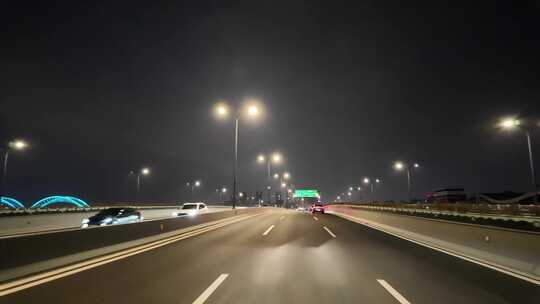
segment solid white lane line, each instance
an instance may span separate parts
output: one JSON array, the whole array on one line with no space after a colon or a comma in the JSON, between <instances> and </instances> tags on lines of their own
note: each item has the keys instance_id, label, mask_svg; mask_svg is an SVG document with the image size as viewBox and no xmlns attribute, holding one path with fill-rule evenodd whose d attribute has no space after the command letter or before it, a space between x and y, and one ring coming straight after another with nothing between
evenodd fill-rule
<instances>
[{"instance_id":1,"label":"solid white lane line","mask_svg":"<svg viewBox=\"0 0 540 304\"><path fill-rule=\"evenodd\" d=\"M540 280L532 277L529 274L515 270L493 262L454 251L431 244L424 241L416 240L398 233L392 232L390 230L380 227L377 225L368 223L361 219L349 215L337 213L332 213L335 215L346 219L394 236L404 240L438 251L457 258L471 262L476 264L511 276L532 283L536 285L540 285Z\"/></svg>"},{"instance_id":2,"label":"solid white lane line","mask_svg":"<svg viewBox=\"0 0 540 304\"><path fill-rule=\"evenodd\" d=\"M203 304L212 294L223 282L230 275L228 274L221 274L201 295L192 303L195 304Z\"/></svg>"},{"instance_id":3,"label":"solid white lane line","mask_svg":"<svg viewBox=\"0 0 540 304\"><path fill-rule=\"evenodd\" d=\"M270 231L274 228L274 225L271 225L262 235L264 236L268 235Z\"/></svg>"},{"instance_id":4,"label":"solid white lane line","mask_svg":"<svg viewBox=\"0 0 540 304\"><path fill-rule=\"evenodd\" d=\"M318 218L315 216L313 216L313 219L316 221L318 221Z\"/></svg>"},{"instance_id":5,"label":"solid white lane line","mask_svg":"<svg viewBox=\"0 0 540 304\"><path fill-rule=\"evenodd\" d=\"M322 227L334 238L336 238L336 236L330 229L325 226Z\"/></svg>"},{"instance_id":6,"label":"solid white lane line","mask_svg":"<svg viewBox=\"0 0 540 304\"><path fill-rule=\"evenodd\" d=\"M388 283L385 280L381 279L377 279L377 282L383 286L394 298L402 304L410 304L410 302L406 299L397 291Z\"/></svg>"},{"instance_id":7,"label":"solid white lane line","mask_svg":"<svg viewBox=\"0 0 540 304\"><path fill-rule=\"evenodd\" d=\"M283 220L285 217L286 216L282 216L281 215L280 220Z\"/></svg>"}]
</instances>

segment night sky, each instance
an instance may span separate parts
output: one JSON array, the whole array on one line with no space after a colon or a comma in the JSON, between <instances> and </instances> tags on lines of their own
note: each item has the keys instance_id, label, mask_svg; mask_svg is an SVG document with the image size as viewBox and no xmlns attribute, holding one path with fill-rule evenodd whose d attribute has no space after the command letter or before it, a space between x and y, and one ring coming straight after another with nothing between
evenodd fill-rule
<instances>
[{"instance_id":1,"label":"night sky","mask_svg":"<svg viewBox=\"0 0 540 304\"><path fill-rule=\"evenodd\" d=\"M278 2L272 1L135 1L113 4L106 0L85 3L46 1L34 5L25 1L7 1L0 10L2 27L0 111L0 140L22 137L31 142L31 150L10 154L8 194L27 203L51 194L71 194L92 202L133 200L134 180L127 175L130 170L149 165L153 172L143 183L143 200L151 202L182 201L190 197L184 182L197 178L204 182L197 199L215 199L215 188L232 183L233 121L217 121L212 114L213 103L223 98L238 106L243 98L255 97L263 101L265 116L260 122L241 122L240 155L240 190L251 191L263 188L266 170L255 162L258 152L281 151L287 160L278 171L289 170L297 187L319 188L329 201L348 186L359 184L364 176L382 177L379 199L406 199L406 175L392 170L393 160L418 161L421 165L414 178L416 196L444 187L464 187L468 193L510 190L531 191L525 136L521 132L504 133L494 127L500 116L517 115L531 121L540 118L540 25L539 2L517 7L509 1L494 1L483 7L471 0L467 5L431 3L435 7L420 5L402 6L411 2L357 1L348 4L331 1ZM540 127L532 131L537 160L540 154Z\"/></svg>"}]
</instances>

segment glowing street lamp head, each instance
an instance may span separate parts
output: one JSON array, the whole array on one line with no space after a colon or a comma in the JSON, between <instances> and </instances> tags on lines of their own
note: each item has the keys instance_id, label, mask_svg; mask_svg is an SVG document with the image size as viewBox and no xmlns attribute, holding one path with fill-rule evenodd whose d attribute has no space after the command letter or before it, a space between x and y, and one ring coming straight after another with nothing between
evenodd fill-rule
<instances>
[{"instance_id":1,"label":"glowing street lamp head","mask_svg":"<svg viewBox=\"0 0 540 304\"><path fill-rule=\"evenodd\" d=\"M258 107L254 105L250 105L248 108L248 115L252 117L257 116L259 112L259 111Z\"/></svg>"},{"instance_id":2,"label":"glowing street lamp head","mask_svg":"<svg viewBox=\"0 0 540 304\"><path fill-rule=\"evenodd\" d=\"M198 180L194 182L194 186L196 187L200 187L201 186L201 182Z\"/></svg>"},{"instance_id":3,"label":"glowing street lamp head","mask_svg":"<svg viewBox=\"0 0 540 304\"><path fill-rule=\"evenodd\" d=\"M244 195L243 191L242 193L241 191L239 194L239 197L243 197Z\"/></svg>"},{"instance_id":4,"label":"glowing street lamp head","mask_svg":"<svg viewBox=\"0 0 540 304\"><path fill-rule=\"evenodd\" d=\"M337 200L340 200L342 198L339 196L337 196Z\"/></svg>"},{"instance_id":5,"label":"glowing street lamp head","mask_svg":"<svg viewBox=\"0 0 540 304\"><path fill-rule=\"evenodd\" d=\"M259 156L258 154L257 161L260 163L262 163L266 161L266 159L265 155L260 154Z\"/></svg>"},{"instance_id":6,"label":"glowing street lamp head","mask_svg":"<svg viewBox=\"0 0 540 304\"><path fill-rule=\"evenodd\" d=\"M141 169L141 174L144 175L149 175L150 173L150 169L146 167Z\"/></svg>"},{"instance_id":7,"label":"glowing street lamp head","mask_svg":"<svg viewBox=\"0 0 540 304\"><path fill-rule=\"evenodd\" d=\"M221 189L222 194L223 193L226 193L227 191L227 187L226 189L225 187Z\"/></svg>"},{"instance_id":8,"label":"glowing street lamp head","mask_svg":"<svg viewBox=\"0 0 540 304\"><path fill-rule=\"evenodd\" d=\"M281 154L276 152L277 153L273 153L271 157L272 158L272 162L276 164L277 164L281 163L282 159L282 155Z\"/></svg>"},{"instance_id":9,"label":"glowing street lamp head","mask_svg":"<svg viewBox=\"0 0 540 304\"><path fill-rule=\"evenodd\" d=\"M414 165L414 168L419 168L420 167L418 163L414 163L413 167Z\"/></svg>"},{"instance_id":10,"label":"glowing street lamp head","mask_svg":"<svg viewBox=\"0 0 540 304\"><path fill-rule=\"evenodd\" d=\"M397 170L403 170L405 166L403 163L398 161L399 162L395 162L394 167Z\"/></svg>"},{"instance_id":11,"label":"glowing street lamp head","mask_svg":"<svg viewBox=\"0 0 540 304\"><path fill-rule=\"evenodd\" d=\"M517 128L521 123L518 119L512 118L505 118L500 121L499 126L503 129L509 130Z\"/></svg>"},{"instance_id":12,"label":"glowing street lamp head","mask_svg":"<svg viewBox=\"0 0 540 304\"><path fill-rule=\"evenodd\" d=\"M363 179L363 183L368 184L370 183L370 179L366 177Z\"/></svg>"},{"instance_id":13,"label":"glowing street lamp head","mask_svg":"<svg viewBox=\"0 0 540 304\"><path fill-rule=\"evenodd\" d=\"M350 192L347 193L348 196L352 196L352 193Z\"/></svg>"},{"instance_id":14,"label":"glowing street lamp head","mask_svg":"<svg viewBox=\"0 0 540 304\"><path fill-rule=\"evenodd\" d=\"M26 141L19 139L15 139L17 140L14 140L9 143L9 147L16 150L23 150L28 147L28 143Z\"/></svg>"},{"instance_id":15,"label":"glowing street lamp head","mask_svg":"<svg viewBox=\"0 0 540 304\"><path fill-rule=\"evenodd\" d=\"M361 186L357 187L357 191L361 191L363 189L360 187Z\"/></svg>"},{"instance_id":16,"label":"glowing street lamp head","mask_svg":"<svg viewBox=\"0 0 540 304\"><path fill-rule=\"evenodd\" d=\"M286 172L284 173L283 174L283 178L286 180L290 179L290 173Z\"/></svg>"},{"instance_id":17,"label":"glowing street lamp head","mask_svg":"<svg viewBox=\"0 0 540 304\"><path fill-rule=\"evenodd\" d=\"M216 116L220 118L224 118L228 116L229 112L229 108L225 102L220 102L216 104L214 108L215 114Z\"/></svg>"},{"instance_id":18,"label":"glowing street lamp head","mask_svg":"<svg viewBox=\"0 0 540 304\"><path fill-rule=\"evenodd\" d=\"M353 187L349 187L349 191L353 191L355 189Z\"/></svg>"},{"instance_id":19,"label":"glowing street lamp head","mask_svg":"<svg viewBox=\"0 0 540 304\"><path fill-rule=\"evenodd\" d=\"M286 188L286 183L281 183L281 187L284 188Z\"/></svg>"},{"instance_id":20,"label":"glowing street lamp head","mask_svg":"<svg viewBox=\"0 0 540 304\"><path fill-rule=\"evenodd\" d=\"M376 180L375 178L375 181L376 183L380 183L381 181L381 180L377 178Z\"/></svg>"},{"instance_id":21,"label":"glowing street lamp head","mask_svg":"<svg viewBox=\"0 0 540 304\"><path fill-rule=\"evenodd\" d=\"M274 179L279 179L279 174L275 173L273 176Z\"/></svg>"}]
</instances>

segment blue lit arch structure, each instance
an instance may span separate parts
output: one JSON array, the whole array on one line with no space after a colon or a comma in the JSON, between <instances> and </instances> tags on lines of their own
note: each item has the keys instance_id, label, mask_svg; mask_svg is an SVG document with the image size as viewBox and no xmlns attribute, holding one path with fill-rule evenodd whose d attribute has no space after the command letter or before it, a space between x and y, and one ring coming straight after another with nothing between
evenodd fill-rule
<instances>
[{"instance_id":1,"label":"blue lit arch structure","mask_svg":"<svg viewBox=\"0 0 540 304\"><path fill-rule=\"evenodd\" d=\"M75 197L69 196L50 196L40 200L33 204L30 208L44 208L52 204L63 203L71 204L79 208L85 208L90 207L87 203L80 199Z\"/></svg>"},{"instance_id":2,"label":"blue lit arch structure","mask_svg":"<svg viewBox=\"0 0 540 304\"><path fill-rule=\"evenodd\" d=\"M8 197L1 197L0 202L1 205L5 205L9 207L14 209L25 208L24 205L15 199Z\"/></svg>"}]
</instances>

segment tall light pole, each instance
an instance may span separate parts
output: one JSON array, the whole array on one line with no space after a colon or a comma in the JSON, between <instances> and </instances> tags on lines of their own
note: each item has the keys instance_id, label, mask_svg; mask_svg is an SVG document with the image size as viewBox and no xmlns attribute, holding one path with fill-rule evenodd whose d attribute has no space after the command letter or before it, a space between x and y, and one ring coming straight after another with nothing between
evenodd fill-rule
<instances>
[{"instance_id":1,"label":"tall light pole","mask_svg":"<svg viewBox=\"0 0 540 304\"><path fill-rule=\"evenodd\" d=\"M259 116L259 108L254 101L249 101L246 105L246 107L237 111L234 117L235 126L234 133L234 148L233 171L233 182L232 205L232 209L236 209L238 184L237 178L238 166L238 150L239 132L239 128L240 118L245 116L250 117L255 117ZM230 111L228 106L224 103L219 103L221 104L216 105L215 110L216 115L221 118L224 118L228 116Z\"/></svg>"},{"instance_id":2,"label":"tall light pole","mask_svg":"<svg viewBox=\"0 0 540 304\"><path fill-rule=\"evenodd\" d=\"M138 203L139 198L139 194L141 187L142 180L143 176L146 176L150 174L150 170L148 167L144 167L137 171L133 171L135 170L130 171L130 175L132 175L136 174L136 200Z\"/></svg>"},{"instance_id":3,"label":"tall light pole","mask_svg":"<svg viewBox=\"0 0 540 304\"><path fill-rule=\"evenodd\" d=\"M220 192L220 199L222 202L223 198L223 195L226 194L227 190L227 188L223 187Z\"/></svg>"},{"instance_id":4,"label":"tall light pole","mask_svg":"<svg viewBox=\"0 0 540 304\"><path fill-rule=\"evenodd\" d=\"M398 161L394 163L394 169L398 171L401 171L406 170L407 176L407 180L408 198L408 202L411 203L412 201L411 190L412 192L412 175L411 171L415 168L419 168L419 163L407 164L400 161Z\"/></svg>"},{"instance_id":5,"label":"tall light pole","mask_svg":"<svg viewBox=\"0 0 540 304\"><path fill-rule=\"evenodd\" d=\"M186 181L186 186L190 188L191 194L191 199L194 200L194 190L197 188L201 187L202 184L200 180L195 180L187 182Z\"/></svg>"},{"instance_id":6,"label":"tall light pole","mask_svg":"<svg viewBox=\"0 0 540 304\"><path fill-rule=\"evenodd\" d=\"M273 177L274 177L274 179L279 181L280 189L281 187L280 193L281 196L282 194L282 192L281 190L286 191L287 185L287 181L290 180L291 176L292 175L288 172L284 172L281 174L275 173ZM283 196L282 195L282 200L283 200Z\"/></svg>"},{"instance_id":7,"label":"tall light pole","mask_svg":"<svg viewBox=\"0 0 540 304\"><path fill-rule=\"evenodd\" d=\"M4 146L0 148L3 152L2 171L2 178L0 188L0 199L7 191L7 173L9 154L11 150L20 151L25 149L28 147L28 143L21 139L17 139L9 142Z\"/></svg>"},{"instance_id":8,"label":"tall light pole","mask_svg":"<svg viewBox=\"0 0 540 304\"><path fill-rule=\"evenodd\" d=\"M257 160L258 163L266 163L267 171L267 184L268 182L267 188L268 200L271 201L271 195L270 191L271 187L271 171L272 163L276 165L281 163L283 158L281 154L279 152L275 152L267 155L263 154L258 155Z\"/></svg>"},{"instance_id":9,"label":"tall light pole","mask_svg":"<svg viewBox=\"0 0 540 304\"><path fill-rule=\"evenodd\" d=\"M523 130L526 137L528 149L529 159L529 164L534 193L533 199L535 204L539 203L538 202L537 194L538 192L538 186L536 182L536 178L535 174L534 163L532 148L532 144L530 132L528 128L522 124L520 120L515 118L507 118L500 121L499 125L502 129L506 130L510 130L519 129Z\"/></svg>"},{"instance_id":10,"label":"tall light pole","mask_svg":"<svg viewBox=\"0 0 540 304\"><path fill-rule=\"evenodd\" d=\"M370 186L370 190L371 198L373 202L375 201L374 196L375 184L379 184L381 181L381 179L377 178L373 178L365 177L364 176L363 183L368 185Z\"/></svg>"},{"instance_id":11,"label":"tall light pole","mask_svg":"<svg viewBox=\"0 0 540 304\"><path fill-rule=\"evenodd\" d=\"M228 190L224 187L220 188L218 188L215 190L218 197L219 202L222 202L223 200L223 193L224 195L227 191Z\"/></svg>"}]
</instances>

